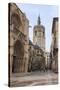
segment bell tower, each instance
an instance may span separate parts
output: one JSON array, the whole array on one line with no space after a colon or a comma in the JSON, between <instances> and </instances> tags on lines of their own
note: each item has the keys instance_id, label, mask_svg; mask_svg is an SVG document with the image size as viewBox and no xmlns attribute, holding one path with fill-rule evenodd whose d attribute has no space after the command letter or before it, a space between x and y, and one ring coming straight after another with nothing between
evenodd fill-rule
<instances>
[{"instance_id":1,"label":"bell tower","mask_svg":"<svg viewBox=\"0 0 60 90\"><path fill-rule=\"evenodd\" d=\"M41 25L41 19L39 14L37 21L37 25L34 26L33 33L33 41L34 45L38 45L41 49L45 50L45 29L43 25Z\"/></svg>"}]
</instances>

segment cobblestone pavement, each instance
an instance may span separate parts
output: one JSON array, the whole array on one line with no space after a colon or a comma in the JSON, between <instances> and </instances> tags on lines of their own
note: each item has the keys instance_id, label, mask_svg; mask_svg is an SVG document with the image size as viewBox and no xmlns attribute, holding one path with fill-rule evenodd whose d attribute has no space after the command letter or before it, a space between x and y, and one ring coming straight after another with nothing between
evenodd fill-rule
<instances>
[{"instance_id":1,"label":"cobblestone pavement","mask_svg":"<svg viewBox=\"0 0 60 90\"><path fill-rule=\"evenodd\" d=\"M11 83L10 81L11 85L11 87L15 87L26 86L32 86L45 85L53 85L51 84L55 85L53 84L58 84L58 75L59 74L55 73L49 71L47 72L33 72L25 74L13 74L10 79L11 79Z\"/></svg>"}]
</instances>

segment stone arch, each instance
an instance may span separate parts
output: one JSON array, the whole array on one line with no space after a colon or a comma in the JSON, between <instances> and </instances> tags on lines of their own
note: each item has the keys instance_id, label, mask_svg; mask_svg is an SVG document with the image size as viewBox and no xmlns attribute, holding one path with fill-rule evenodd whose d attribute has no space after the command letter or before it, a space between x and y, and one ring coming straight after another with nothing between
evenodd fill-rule
<instances>
[{"instance_id":1,"label":"stone arch","mask_svg":"<svg viewBox=\"0 0 60 90\"><path fill-rule=\"evenodd\" d=\"M17 73L22 72L22 67L24 55L24 47L21 41L19 40L17 40L14 44L14 51L13 58L12 71L13 73Z\"/></svg>"}]
</instances>

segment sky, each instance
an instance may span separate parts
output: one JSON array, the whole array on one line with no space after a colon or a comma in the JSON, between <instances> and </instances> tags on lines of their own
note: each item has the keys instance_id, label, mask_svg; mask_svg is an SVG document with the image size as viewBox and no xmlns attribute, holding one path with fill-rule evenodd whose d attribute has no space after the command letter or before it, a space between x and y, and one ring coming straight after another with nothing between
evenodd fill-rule
<instances>
[{"instance_id":1,"label":"sky","mask_svg":"<svg viewBox=\"0 0 60 90\"><path fill-rule=\"evenodd\" d=\"M54 5L48 5L34 4L29 4L17 3L17 4L21 11L25 13L27 18L28 18L29 22L29 26L30 24L31 28L29 28L29 37L32 42L33 42L33 28L36 24L37 26L37 21L39 14L41 19L41 23L45 28L45 48L48 53L50 51L50 47L52 38L51 37L52 25L53 19L54 17L58 17L58 6Z\"/></svg>"}]
</instances>

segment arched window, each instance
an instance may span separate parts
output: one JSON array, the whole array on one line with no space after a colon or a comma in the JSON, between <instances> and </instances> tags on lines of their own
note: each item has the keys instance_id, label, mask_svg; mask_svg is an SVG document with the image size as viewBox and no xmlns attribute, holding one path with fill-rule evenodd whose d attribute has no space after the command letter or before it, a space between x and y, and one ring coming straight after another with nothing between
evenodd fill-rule
<instances>
[{"instance_id":1,"label":"arched window","mask_svg":"<svg viewBox=\"0 0 60 90\"><path fill-rule=\"evenodd\" d=\"M15 28L19 28L20 24L21 26L20 18L17 14L13 13L15 14L12 14L11 19L11 24L13 24Z\"/></svg>"}]
</instances>

